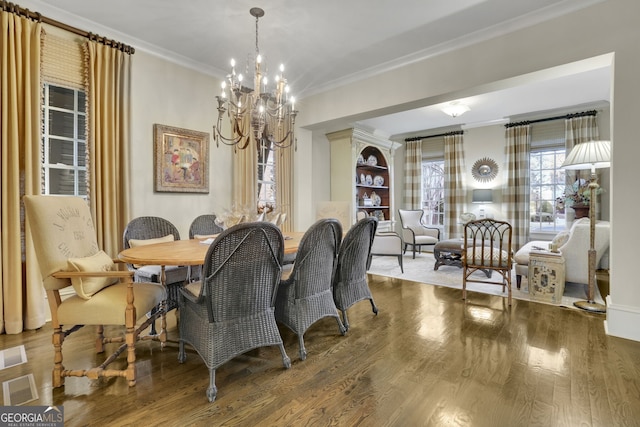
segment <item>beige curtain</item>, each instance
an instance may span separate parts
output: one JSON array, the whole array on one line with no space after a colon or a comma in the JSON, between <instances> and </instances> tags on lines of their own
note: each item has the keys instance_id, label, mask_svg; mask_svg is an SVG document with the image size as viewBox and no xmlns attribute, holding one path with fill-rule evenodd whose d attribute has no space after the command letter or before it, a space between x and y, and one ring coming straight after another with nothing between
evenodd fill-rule
<instances>
[{"instance_id":1,"label":"beige curtain","mask_svg":"<svg viewBox=\"0 0 640 427\"><path fill-rule=\"evenodd\" d=\"M464 159L463 136L460 132L444 136L444 141L445 156L444 167L445 185L446 214L444 223L447 238L461 237L461 229L458 225L458 219L463 209L466 198L466 191L464 179L465 171Z\"/></svg>"},{"instance_id":2,"label":"beige curtain","mask_svg":"<svg viewBox=\"0 0 640 427\"><path fill-rule=\"evenodd\" d=\"M40 194L40 137L41 98L40 81L41 25L11 13L0 11L1 24L0 41L1 59L0 68L0 135L2 150L0 162L1 184L0 196L1 208L1 220L0 271L2 282L0 332L15 334L27 329L37 329L45 323L46 311L41 277L36 262L29 262L35 257L28 228L24 230L24 216L21 201L22 194Z\"/></svg>"},{"instance_id":3,"label":"beige curtain","mask_svg":"<svg viewBox=\"0 0 640 427\"><path fill-rule=\"evenodd\" d=\"M507 209L507 221L511 223L513 231L512 245L515 251L528 241L530 220L529 204L530 178L530 157L531 134L530 125L507 127L505 132L507 165L507 185L504 186L503 199Z\"/></svg>"},{"instance_id":4,"label":"beige curtain","mask_svg":"<svg viewBox=\"0 0 640 427\"><path fill-rule=\"evenodd\" d=\"M422 139L415 141L407 141L405 145L405 163L404 186L404 205L405 209L421 209L422 169Z\"/></svg>"},{"instance_id":5,"label":"beige curtain","mask_svg":"<svg viewBox=\"0 0 640 427\"><path fill-rule=\"evenodd\" d=\"M292 226L294 222L293 211L293 167L294 147L277 149L275 153L276 169L276 204L277 208L281 213L285 213L287 218L285 222L282 226L282 231L292 231Z\"/></svg>"},{"instance_id":6,"label":"beige curtain","mask_svg":"<svg viewBox=\"0 0 640 427\"><path fill-rule=\"evenodd\" d=\"M567 155L576 144L593 140L599 140L599 131L595 114L591 114L583 116L573 117L565 119L565 144ZM566 184L571 185L579 178L590 179L590 172L588 171L580 177L580 171L576 170L566 170Z\"/></svg>"},{"instance_id":7,"label":"beige curtain","mask_svg":"<svg viewBox=\"0 0 640 427\"><path fill-rule=\"evenodd\" d=\"M130 55L119 50L91 41L85 42L87 113L87 135L89 198L100 247L113 258L121 249L123 233L130 215L129 176L130 104L130 83L131 61Z\"/></svg>"},{"instance_id":8,"label":"beige curtain","mask_svg":"<svg viewBox=\"0 0 640 427\"><path fill-rule=\"evenodd\" d=\"M241 209L256 209L258 193L258 145L253 136L245 149L240 149L234 145L233 164L233 193L234 207ZM295 145L284 148L274 148L276 177L276 209L285 214L287 219L282 226L283 231L290 231L294 222L293 213L293 161ZM279 127L275 119L269 118L264 134L273 134L275 140L280 141L289 130L287 126ZM243 119L242 127L246 129L249 125L249 118L247 114Z\"/></svg>"}]
</instances>

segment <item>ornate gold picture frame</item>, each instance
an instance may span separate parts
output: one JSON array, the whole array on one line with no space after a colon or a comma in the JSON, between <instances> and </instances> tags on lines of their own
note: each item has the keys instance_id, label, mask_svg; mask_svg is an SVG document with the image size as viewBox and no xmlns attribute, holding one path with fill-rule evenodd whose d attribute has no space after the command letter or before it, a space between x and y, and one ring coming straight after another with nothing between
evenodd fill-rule
<instances>
[{"instance_id":1,"label":"ornate gold picture frame","mask_svg":"<svg viewBox=\"0 0 640 427\"><path fill-rule=\"evenodd\" d=\"M209 193L208 170L209 161L208 157L209 147L209 133L156 124L154 124L154 137L155 191L164 192Z\"/></svg>"}]
</instances>

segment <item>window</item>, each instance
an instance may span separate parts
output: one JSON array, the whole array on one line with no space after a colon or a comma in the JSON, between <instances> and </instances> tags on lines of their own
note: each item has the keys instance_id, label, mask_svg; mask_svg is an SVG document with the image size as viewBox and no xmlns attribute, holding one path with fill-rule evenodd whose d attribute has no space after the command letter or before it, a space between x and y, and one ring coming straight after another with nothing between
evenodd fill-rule
<instances>
[{"instance_id":1,"label":"window","mask_svg":"<svg viewBox=\"0 0 640 427\"><path fill-rule=\"evenodd\" d=\"M566 228L564 201L565 181L565 171L560 168L565 158L565 149L563 147L558 149L530 152L530 212L531 218L530 231L547 232L554 232Z\"/></svg>"},{"instance_id":2,"label":"window","mask_svg":"<svg viewBox=\"0 0 640 427\"><path fill-rule=\"evenodd\" d=\"M263 145L261 150L258 153L258 207L271 207L266 211L270 211L276 209L276 172L274 156L274 150L267 148ZM263 140L263 144L269 141Z\"/></svg>"},{"instance_id":3,"label":"window","mask_svg":"<svg viewBox=\"0 0 640 427\"><path fill-rule=\"evenodd\" d=\"M422 160L422 205L425 213L423 220L425 225L437 226L442 227L444 223L444 160Z\"/></svg>"},{"instance_id":4,"label":"window","mask_svg":"<svg viewBox=\"0 0 640 427\"><path fill-rule=\"evenodd\" d=\"M565 158L565 132L563 120L547 121L531 125L530 179L530 204L529 208L530 220L530 232L554 233L565 228L564 192L566 179L564 170L561 166Z\"/></svg>"},{"instance_id":5,"label":"window","mask_svg":"<svg viewBox=\"0 0 640 427\"><path fill-rule=\"evenodd\" d=\"M44 88L43 158L44 194L81 196L86 198L87 192L85 111L85 93L80 90L66 88L45 83Z\"/></svg>"}]
</instances>

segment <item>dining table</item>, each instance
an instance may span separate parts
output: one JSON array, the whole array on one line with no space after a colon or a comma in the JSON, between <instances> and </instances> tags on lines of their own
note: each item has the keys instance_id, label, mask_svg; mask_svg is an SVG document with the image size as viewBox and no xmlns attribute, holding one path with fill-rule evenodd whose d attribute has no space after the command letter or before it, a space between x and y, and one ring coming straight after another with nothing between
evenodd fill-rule
<instances>
[{"instance_id":1,"label":"dining table","mask_svg":"<svg viewBox=\"0 0 640 427\"><path fill-rule=\"evenodd\" d=\"M135 265L161 265L161 282L163 286L166 282L165 266L188 266L203 265L205 260L206 255L212 241L213 237L206 239L194 239L176 240L168 242L150 244L127 248L119 253L118 259L124 262ZM284 240L284 254L295 254L297 251L304 232L283 232Z\"/></svg>"}]
</instances>

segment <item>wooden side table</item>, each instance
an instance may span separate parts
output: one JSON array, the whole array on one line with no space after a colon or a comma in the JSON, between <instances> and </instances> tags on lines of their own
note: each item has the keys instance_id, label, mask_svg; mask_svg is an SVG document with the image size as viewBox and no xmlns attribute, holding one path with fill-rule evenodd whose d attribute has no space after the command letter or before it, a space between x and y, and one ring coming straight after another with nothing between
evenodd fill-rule
<instances>
[{"instance_id":1,"label":"wooden side table","mask_svg":"<svg viewBox=\"0 0 640 427\"><path fill-rule=\"evenodd\" d=\"M529 290L533 300L542 301L557 304L561 302L564 291L565 283L565 260L560 252L540 251L531 251L529 259L529 275L528 279L529 283Z\"/></svg>"}]
</instances>

